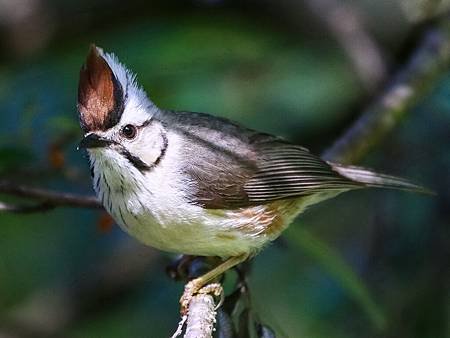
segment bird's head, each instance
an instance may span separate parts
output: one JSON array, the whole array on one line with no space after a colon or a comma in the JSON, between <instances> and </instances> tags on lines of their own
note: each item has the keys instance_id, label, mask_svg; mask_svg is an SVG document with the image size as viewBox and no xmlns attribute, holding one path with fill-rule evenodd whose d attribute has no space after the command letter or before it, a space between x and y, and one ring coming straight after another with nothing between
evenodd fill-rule
<instances>
[{"instance_id":1,"label":"bird's head","mask_svg":"<svg viewBox=\"0 0 450 338\"><path fill-rule=\"evenodd\" d=\"M148 98L145 92L137 83L134 75L120 63L114 55L106 53L95 45L91 45L86 61L80 72L78 92L78 106L80 124L85 135L78 147L87 149L91 159L109 163L114 166L142 171L150 170L157 163L167 147L167 141L164 128L158 118L159 110Z\"/></svg>"}]
</instances>

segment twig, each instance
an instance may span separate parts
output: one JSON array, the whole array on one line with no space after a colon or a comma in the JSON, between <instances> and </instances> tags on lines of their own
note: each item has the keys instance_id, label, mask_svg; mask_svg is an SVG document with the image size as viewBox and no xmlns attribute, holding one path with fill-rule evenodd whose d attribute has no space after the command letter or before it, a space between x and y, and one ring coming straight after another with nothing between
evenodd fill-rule
<instances>
[{"instance_id":1,"label":"twig","mask_svg":"<svg viewBox=\"0 0 450 338\"><path fill-rule=\"evenodd\" d=\"M194 296L190 303L186 331L184 338L212 338L212 336L215 320L215 316L216 314L214 301L212 296L208 294L201 293Z\"/></svg>"},{"instance_id":2,"label":"twig","mask_svg":"<svg viewBox=\"0 0 450 338\"><path fill-rule=\"evenodd\" d=\"M186 329L184 338L212 338L215 322L216 324L216 309L221 306L224 300L224 293L222 285L219 283L211 283L200 289L196 295L194 295L189 303L189 308L187 313L182 316L176 331L171 338L179 337L183 333L183 328L186 322ZM218 304L214 304L214 300L213 296L218 297L220 296L220 300Z\"/></svg>"},{"instance_id":3,"label":"twig","mask_svg":"<svg viewBox=\"0 0 450 338\"><path fill-rule=\"evenodd\" d=\"M323 154L323 158L343 163L355 163L386 135L409 111L417 102L425 96L436 81L450 66L450 26L447 22L441 29L428 32L407 65L399 71L385 92L372 104L365 111L350 128L346 130L328 150Z\"/></svg>"},{"instance_id":4,"label":"twig","mask_svg":"<svg viewBox=\"0 0 450 338\"><path fill-rule=\"evenodd\" d=\"M42 203L30 206L20 205L15 205L4 203L0 203L0 211L7 212L23 213L40 212L49 210L56 207L66 207L89 208L100 208L102 207L98 200L93 196L86 196L63 192L58 192L45 189L19 185L5 181L0 181L0 193L36 200L42 201Z\"/></svg>"}]
</instances>

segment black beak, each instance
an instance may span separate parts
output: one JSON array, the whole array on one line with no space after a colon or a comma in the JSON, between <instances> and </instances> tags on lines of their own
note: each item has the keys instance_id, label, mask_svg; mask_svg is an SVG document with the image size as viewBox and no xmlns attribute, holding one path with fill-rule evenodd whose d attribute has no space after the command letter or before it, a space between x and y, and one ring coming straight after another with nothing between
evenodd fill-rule
<instances>
[{"instance_id":1,"label":"black beak","mask_svg":"<svg viewBox=\"0 0 450 338\"><path fill-rule=\"evenodd\" d=\"M95 134L91 133L84 137L81 141L78 146L78 149L82 148L83 149L98 148L105 147L109 145L114 142L107 139L101 137Z\"/></svg>"}]
</instances>

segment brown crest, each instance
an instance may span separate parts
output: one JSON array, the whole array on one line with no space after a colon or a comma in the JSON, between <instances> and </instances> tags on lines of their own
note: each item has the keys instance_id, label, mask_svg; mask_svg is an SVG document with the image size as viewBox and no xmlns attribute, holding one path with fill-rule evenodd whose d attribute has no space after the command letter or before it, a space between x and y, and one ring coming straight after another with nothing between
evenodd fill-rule
<instances>
[{"instance_id":1,"label":"brown crest","mask_svg":"<svg viewBox=\"0 0 450 338\"><path fill-rule=\"evenodd\" d=\"M80 114L80 122L82 129L86 132L97 130L106 130L114 126L119 122L123 109L123 93L121 84L116 78L110 67L99 51L97 47L92 44L89 51L85 65L81 68L78 91L78 110Z\"/></svg>"}]
</instances>

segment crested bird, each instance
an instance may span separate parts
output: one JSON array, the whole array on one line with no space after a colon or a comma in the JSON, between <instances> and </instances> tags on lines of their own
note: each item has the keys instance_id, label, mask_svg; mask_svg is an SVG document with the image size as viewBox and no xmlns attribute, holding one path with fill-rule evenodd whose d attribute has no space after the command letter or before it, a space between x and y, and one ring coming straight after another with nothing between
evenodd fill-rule
<instances>
[{"instance_id":1,"label":"crested bird","mask_svg":"<svg viewBox=\"0 0 450 338\"><path fill-rule=\"evenodd\" d=\"M372 187L390 188L424 192L425 189L402 178L377 173L372 170L325 161L302 146L291 143L282 138L246 128L227 119L201 113L165 110L156 106L138 84L135 75L112 54L92 45L80 73L78 96L79 121L85 135L78 146L88 151L94 190L105 208L123 230L143 243L165 251L202 256L220 256L223 262L205 274L189 282L180 301L182 312L187 311L190 299L199 289L229 269L253 256L282 233L295 218L309 206L347 191Z\"/></svg>"}]
</instances>

